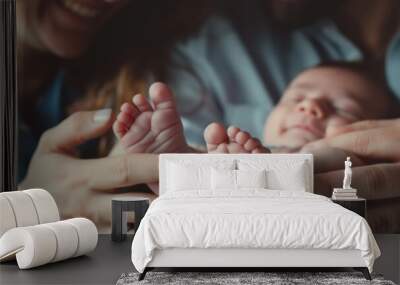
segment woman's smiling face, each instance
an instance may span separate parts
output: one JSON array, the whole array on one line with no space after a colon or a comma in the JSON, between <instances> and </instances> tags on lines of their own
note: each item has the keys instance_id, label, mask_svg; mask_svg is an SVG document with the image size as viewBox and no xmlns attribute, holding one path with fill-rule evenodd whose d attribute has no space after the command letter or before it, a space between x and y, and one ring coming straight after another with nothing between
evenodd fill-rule
<instances>
[{"instance_id":1,"label":"woman's smiling face","mask_svg":"<svg viewBox=\"0 0 400 285\"><path fill-rule=\"evenodd\" d=\"M23 11L25 14L17 16L26 18L24 24L25 32L31 34L26 36L29 44L38 49L44 51L48 51L62 58L75 58L81 55L87 48L97 33L102 27L128 0L26 0L24 1L17 1L20 5L18 12Z\"/></svg>"}]
</instances>

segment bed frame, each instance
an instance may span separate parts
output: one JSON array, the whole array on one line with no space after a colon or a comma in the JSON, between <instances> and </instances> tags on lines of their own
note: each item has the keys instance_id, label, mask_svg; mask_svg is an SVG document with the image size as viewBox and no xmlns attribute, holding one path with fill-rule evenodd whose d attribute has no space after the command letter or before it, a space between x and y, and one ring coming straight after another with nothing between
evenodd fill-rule
<instances>
[{"instance_id":1,"label":"bed frame","mask_svg":"<svg viewBox=\"0 0 400 285\"><path fill-rule=\"evenodd\" d=\"M217 248L202 249L194 248L170 248L168 249L157 249L154 253L153 259L149 263L143 272L139 276L139 280L143 280L147 272L156 268L183 268L187 269L194 268L229 268L238 271L244 271L256 268L259 269L284 268L290 270L290 268L326 268L328 269L348 267L362 272L367 281L372 279L359 250L340 250L318 249L281 249ZM166 161L187 159L193 161L199 160L228 159L236 159L240 158L251 159L257 159L261 155L247 154L233 154L229 155L217 154L161 154L159 162L160 180L160 194L164 193L167 178L166 171ZM273 161L285 159L298 160L304 160L309 166L309 172L307 173L308 185L307 192L313 192L313 157L309 154L262 154L262 156L266 156Z\"/></svg>"},{"instance_id":2,"label":"bed frame","mask_svg":"<svg viewBox=\"0 0 400 285\"><path fill-rule=\"evenodd\" d=\"M172 248L170 249L156 250L152 260L145 269L139 276L139 280L143 280L147 272L156 268L231 268L238 271L246 271L246 269L262 268L286 268L289 272L291 268L328 268L349 267L362 272L367 281L372 279L359 250L333 250L311 249L239 249L235 248L219 249L212 249Z\"/></svg>"}]
</instances>

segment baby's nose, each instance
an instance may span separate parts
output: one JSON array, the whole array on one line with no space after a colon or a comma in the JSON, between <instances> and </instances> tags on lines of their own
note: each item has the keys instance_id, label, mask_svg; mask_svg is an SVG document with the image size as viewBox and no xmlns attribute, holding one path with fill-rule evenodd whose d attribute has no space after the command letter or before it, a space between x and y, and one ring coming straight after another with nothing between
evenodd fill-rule
<instances>
[{"instance_id":1,"label":"baby's nose","mask_svg":"<svg viewBox=\"0 0 400 285\"><path fill-rule=\"evenodd\" d=\"M297 105L297 111L302 112L310 116L316 117L316 118L320 119L324 118L326 114L325 113L323 104L324 103L319 100L315 99L306 99L308 100L304 100Z\"/></svg>"}]
</instances>

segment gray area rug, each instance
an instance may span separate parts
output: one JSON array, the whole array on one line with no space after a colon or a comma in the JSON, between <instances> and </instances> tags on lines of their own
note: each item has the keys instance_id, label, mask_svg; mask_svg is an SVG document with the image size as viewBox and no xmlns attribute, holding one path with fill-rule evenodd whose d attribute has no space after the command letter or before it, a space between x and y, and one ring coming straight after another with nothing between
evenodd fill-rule
<instances>
[{"instance_id":1,"label":"gray area rug","mask_svg":"<svg viewBox=\"0 0 400 285\"><path fill-rule=\"evenodd\" d=\"M144 280L138 281L139 273L132 273L122 274L116 285L151 284L155 284L159 285L168 284L176 285L191 284L211 284L215 285L220 284L224 285L241 284L282 284L286 285L299 284L326 284L330 285L343 284L363 284L396 285L392 281L384 280L381 275L372 275L373 281L366 280L361 273L357 272L148 272Z\"/></svg>"}]
</instances>

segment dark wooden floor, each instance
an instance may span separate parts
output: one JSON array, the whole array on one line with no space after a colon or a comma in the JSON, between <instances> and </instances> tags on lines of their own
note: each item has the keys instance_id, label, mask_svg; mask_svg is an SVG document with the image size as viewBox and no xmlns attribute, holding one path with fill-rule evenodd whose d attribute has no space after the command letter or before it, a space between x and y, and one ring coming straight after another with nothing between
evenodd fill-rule
<instances>
[{"instance_id":1,"label":"dark wooden floor","mask_svg":"<svg viewBox=\"0 0 400 285\"><path fill-rule=\"evenodd\" d=\"M80 257L28 270L19 270L15 262L4 263L0 265L0 285L10 284L14 285L21 284L115 284L122 273L135 271L130 259L132 237L121 243L116 243L111 241L111 236L107 235L99 235L99 243L95 251L87 256ZM400 235L376 235L377 241L381 249L383 256L376 261L374 271L383 274L385 278L393 281L398 284L400 280ZM352 269L346 268L326 269L321 269L313 268L306 271L347 271ZM271 271L295 271L304 269L282 269L271 269Z\"/></svg>"},{"instance_id":2,"label":"dark wooden floor","mask_svg":"<svg viewBox=\"0 0 400 285\"><path fill-rule=\"evenodd\" d=\"M118 243L112 242L110 235L100 235L98 245L95 251L94 251L87 256L83 256L27 270L18 270L16 262L0 263L0 285L35 284L115 284L122 273L135 271L130 257L132 237L123 242Z\"/></svg>"}]
</instances>

